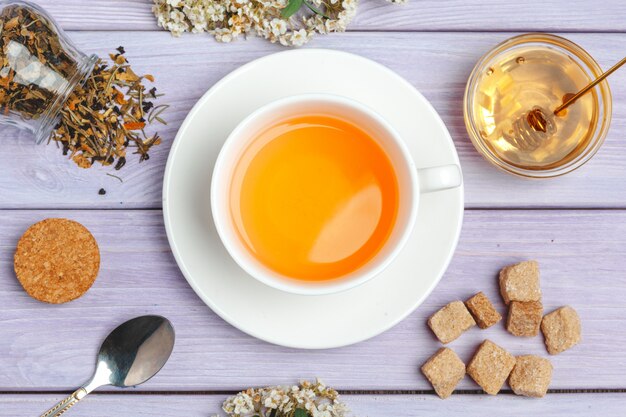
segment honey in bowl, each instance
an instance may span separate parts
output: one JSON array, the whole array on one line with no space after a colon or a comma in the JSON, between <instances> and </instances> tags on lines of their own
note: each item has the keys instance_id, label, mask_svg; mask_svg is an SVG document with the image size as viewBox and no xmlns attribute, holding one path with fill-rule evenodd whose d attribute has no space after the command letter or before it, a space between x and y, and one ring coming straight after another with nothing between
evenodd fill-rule
<instances>
[{"instance_id":1,"label":"honey in bowl","mask_svg":"<svg viewBox=\"0 0 626 417\"><path fill-rule=\"evenodd\" d=\"M392 163L383 148L369 134L347 121L326 115L304 115L282 121L263 130L244 151L234 169L230 193L230 210L237 234L249 251L264 265L282 275L306 281L323 281L337 278L355 271L372 259L387 242L396 221L399 201L398 183Z\"/></svg>"},{"instance_id":2,"label":"honey in bowl","mask_svg":"<svg viewBox=\"0 0 626 417\"><path fill-rule=\"evenodd\" d=\"M581 98L565 112L556 116L551 111L560 104L564 96L585 86L590 80L585 71L566 53L546 47L525 46L503 53L480 78L477 85L478 98L475 102L476 125L488 146L503 159L514 165L528 169L545 169L560 165L575 157L580 150L585 148L593 135L593 128L597 122L596 99L595 91ZM529 122L529 109L532 116L540 109L546 123L539 129Z\"/></svg>"},{"instance_id":3,"label":"honey in bowl","mask_svg":"<svg viewBox=\"0 0 626 417\"><path fill-rule=\"evenodd\" d=\"M583 49L561 37L544 34L529 34L512 38L498 46L479 61L468 81L465 98L465 122L474 145L489 161L510 172L527 177L550 177L567 173L583 164L595 153L603 141L609 126L611 111L611 99L608 84L604 82L556 115L553 111L575 93L584 87L601 73L599 66Z\"/></svg>"}]
</instances>

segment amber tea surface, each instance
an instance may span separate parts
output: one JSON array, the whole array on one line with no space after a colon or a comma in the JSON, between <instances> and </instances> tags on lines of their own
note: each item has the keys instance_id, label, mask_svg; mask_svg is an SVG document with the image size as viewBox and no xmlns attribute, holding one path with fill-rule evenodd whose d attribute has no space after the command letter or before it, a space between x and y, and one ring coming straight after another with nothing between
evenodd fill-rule
<instances>
[{"instance_id":1,"label":"amber tea surface","mask_svg":"<svg viewBox=\"0 0 626 417\"><path fill-rule=\"evenodd\" d=\"M525 169L536 170L551 169L567 163L584 151L591 140L598 120L597 103L597 94L593 91L580 99L557 116L552 111L561 104L565 95L577 92L592 80L576 61L564 52L546 46L534 45L524 45L501 53L492 60L493 64L482 73L477 80L476 97L473 103L473 121L484 142L498 157L512 165Z\"/></svg>"},{"instance_id":2,"label":"amber tea surface","mask_svg":"<svg viewBox=\"0 0 626 417\"><path fill-rule=\"evenodd\" d=\"M230 194L230 209L233 222L241 240L251 253L265 266L285 276L308 281L322 281L338 278L358 269L374 257L388 240L396 220L399 202L398 183L392 163L383 148L362 129L344 120L324 115L306 115L286 120L269 127L260 133L244 151L234 170Z\"/></svg>"}]
</instances>

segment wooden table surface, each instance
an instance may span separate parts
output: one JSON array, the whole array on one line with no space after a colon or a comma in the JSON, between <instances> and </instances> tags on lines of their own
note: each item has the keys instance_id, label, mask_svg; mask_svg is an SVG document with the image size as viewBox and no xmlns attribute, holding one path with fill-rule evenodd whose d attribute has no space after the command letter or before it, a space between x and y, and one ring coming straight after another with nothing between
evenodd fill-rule
<instances>
[{"instance_id":1,"label":"wooden table surface","mask_svg":"<svg viewBox=\"0 0 626 417\"><path fill-rule=\"evenodd\" d=\"M318 351L288 349L261 342L229 326L200 301L177 268L166 239L161 212L161 186L166 157L178 127L193 104L216 81L244 63L285 48L256 39L219 45L207 35L190 35L177 39L157 28L147 0L39 0L84 51L104 55L123 44L137 72L152 73L171 107L167 114L169 125L161 131L164 142L141 167L131 162L121 173L124 183L106 175L104 169L81 170L63 158L55 146L36 146L28 134L3 126L0 133L0 334L0 415L37 415L89 377L100 341L116 324L136 315L154 313L170 317L177 331L177 344L172 358L157 377L135 390L104 389L70 411L77 416L207 416L218 411L226 395L249 386L292 383L302 378L320 377L345 393L345 399L358 416L469 415L626 415L626 274L626 70L610 77L614 100L612 125L604 146L587 166L562 178L538 182L519 179L499 172L483 160L472 147L462 121L462 96L467 77L477 59L494 45L519 32L540 31L559 33L585 47L605 69L624 56L626 40L626 2L622 0L527 0L523 3L498 0L411 0L406 6L392 5L380 0L362 0L350 32L315 38L308 46L344 50L372 58L402 75L431 101L449 128L460 156L466 184L466 215L460 242L449 270L428 300L403 322L382 335L350 347ZM566 303L578 309L584 327L582 344L553 358L554 374L550 394L541 400L516 397L506 390L495 398L483 394L467 376L459 386L460 392L443 402L437 398L418 368L439 346L426 325L426 318L445 303L484 291L504 314L505 308L497 294L496 272L506 263L529 258L541 261L544 304L547 312ZM12 259L17 240L31 223L57 215L85 223L98 240L102 254L101 274L92 289L80 299L62 306L45 305L28 297L14 277ZM488 330L473 329L450 345L467 361L483 338L491 339L515 354L532 353L547 356L541 337L526 339L509 336L502 323Z\"/></svg>"}]
</instances>

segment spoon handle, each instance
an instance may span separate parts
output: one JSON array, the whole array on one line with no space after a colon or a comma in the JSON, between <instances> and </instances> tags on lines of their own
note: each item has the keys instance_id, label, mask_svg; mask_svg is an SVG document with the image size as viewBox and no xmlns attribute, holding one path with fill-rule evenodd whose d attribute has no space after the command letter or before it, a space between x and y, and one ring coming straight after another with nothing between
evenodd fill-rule
<instances>
[{"instance_id":1,"label":"spoon handle","mask_svg":"<svg viewBox=\"0 0 626 417\"><path fill-rule=\"evenodd\" d=\"M43 414L42 413L41 417L57 417L62 415L79 401L87 395L85 388L81 387L66 398L62 400Z\"/></svg>"}]
</instances>

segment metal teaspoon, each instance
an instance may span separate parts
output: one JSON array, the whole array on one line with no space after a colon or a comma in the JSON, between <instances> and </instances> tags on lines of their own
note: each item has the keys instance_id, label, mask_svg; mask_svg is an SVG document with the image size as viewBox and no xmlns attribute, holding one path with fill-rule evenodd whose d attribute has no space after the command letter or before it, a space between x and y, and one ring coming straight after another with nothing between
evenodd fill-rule
<instances>
[{"instance_id":1,"label":"metal teaspoon","mask_svg":"<svg viewBox=\"0 0 626 417\"><path fill-rule=\"evenodd\" d=\"M95 389L102 386L111 385L124 388L138 385L144 383L156 374L167 361L173 349L175 337L174 330L169 320L160 316L142 316L130 320L120 325L109 334L102 344L97 359L96 371L91 379L69 396L44 413L41 417L58 417Z\"/></svg>"}]
</instances>

